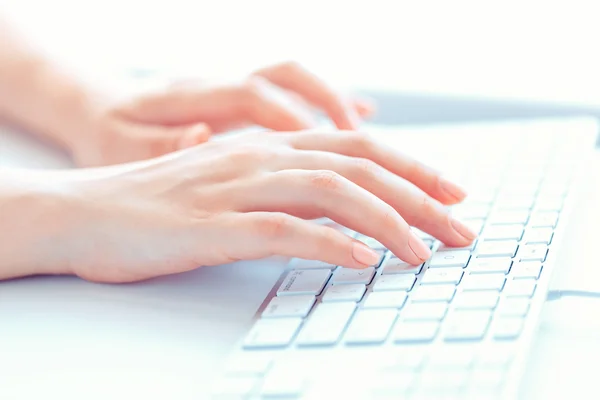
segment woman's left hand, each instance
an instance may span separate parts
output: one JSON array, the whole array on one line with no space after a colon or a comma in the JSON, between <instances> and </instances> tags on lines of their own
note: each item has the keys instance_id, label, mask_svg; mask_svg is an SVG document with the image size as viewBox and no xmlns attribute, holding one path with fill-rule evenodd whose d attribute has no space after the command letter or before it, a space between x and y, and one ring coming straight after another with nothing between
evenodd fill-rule
<instances>
[{"instance_id":1,"label":"woman's left hand","mask_svg":"<svg viewBox=\"0 0 600 400\"><path fill-rule=\"evenodd\" d=\"M217 85L200 82L190 82L173 85L161 91L110 104L93 113L89 129L81 134L71 150L76 163L81 166L99 166L151 158L193 146L208 140L211 134L249 125L257 125L277 131L289 131L315 128L315 110L325 113L339 129L354 130L358 128L361 119L373 114L373 106L365 100L346 97L334 90L319 78L294 62L288 62L258 70L239 83Z\"/></svg>"}]
</instances>

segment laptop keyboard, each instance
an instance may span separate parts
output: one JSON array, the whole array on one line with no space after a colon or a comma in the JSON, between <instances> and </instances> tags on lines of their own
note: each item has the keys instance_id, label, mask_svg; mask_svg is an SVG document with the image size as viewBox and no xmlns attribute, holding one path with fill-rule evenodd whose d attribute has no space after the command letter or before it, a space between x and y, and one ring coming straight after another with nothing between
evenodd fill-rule
<instances>
[{"instance_id":1,"label":"laptop keyboard","mask_svg":"<svg viewBox=\"0 0 600 400\"><path fill-rule=\"evenodd\" d=\"M449 248L423 232L415 230L433 250L432 258L420 266L405 264L375 240L333 223L329 224L362 241L381 254L380 262L360 271L311 260L293 260L260 309L254 323L227 365L224 380L217 385L215 398L415 398L514 398L540 311L548 288L550 273L571 198L570 190L586 151L594 147L595 124L575 122L530 123L505 125L490 132L474 132L468 138L471 150L462 153L463 176L474 190L464 203L453 207L452 212L478 233L478 239L467 248Z\"/></svg>"}]
</instances>

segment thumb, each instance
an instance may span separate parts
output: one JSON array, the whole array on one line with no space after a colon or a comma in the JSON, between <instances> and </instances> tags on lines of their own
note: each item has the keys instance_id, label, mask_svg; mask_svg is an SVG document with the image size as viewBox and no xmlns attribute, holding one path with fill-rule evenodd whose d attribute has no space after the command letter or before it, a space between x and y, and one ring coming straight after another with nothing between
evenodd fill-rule
<instances>
[{"instance_id":1,"label":"thumb","mask_svg":"<svg viewBox=\"0 0 600 400\"><path fill-rule=\"evenodd\" d=\"M180 127L172 128L178 130L178 137L174 138L177 141L175 146L176 150L180 150L195 146L202 143L208 141L210 137L212 132L210 128L207 124L202 123L198 123L190 126L184 127Z\"/></svg>"}]
</instances>

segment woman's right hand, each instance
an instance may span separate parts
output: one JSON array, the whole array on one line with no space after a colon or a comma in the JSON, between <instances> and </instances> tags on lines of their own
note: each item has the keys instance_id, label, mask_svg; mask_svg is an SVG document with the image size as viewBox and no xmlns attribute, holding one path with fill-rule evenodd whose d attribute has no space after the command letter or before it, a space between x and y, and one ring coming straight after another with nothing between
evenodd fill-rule
<instances>
[{"instance_id":1,"label":"woman's right hand","mask_svg":"<svg viewBox=\"0 0 600 400\"><path fill-rule=\"evenodd\" d=\"M91 281L106 282L128 282L246 259L258 259L274 255L320 260L345 267L362 268L374 262L376 255L362 243L334 229L308 221L316 218L327 217L354 230L378 240L400 258L412 264L420 264L431 255L429 248L410 229L411 225L431 234L451 246L467 246L476 235L449 214L444 205L460 202L466 195L458 186L441 178L435 171L361 133L343 132L320 133L306 132L248 134L208 143L151 160L98 170L104 172L93 178L78 178L85 171L74 171L77 177L67 183L73 204L63 222L63 234L54 236L49 259L67 261L73 273Z\"/></svg>"}]
</instances>

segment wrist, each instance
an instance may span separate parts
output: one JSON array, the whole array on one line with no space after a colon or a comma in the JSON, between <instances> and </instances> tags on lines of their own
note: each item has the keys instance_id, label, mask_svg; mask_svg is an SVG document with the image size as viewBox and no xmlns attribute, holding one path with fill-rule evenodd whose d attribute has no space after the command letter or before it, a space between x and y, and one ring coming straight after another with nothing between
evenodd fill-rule
<instances>
[{"instance_id":1,"label":"wrist","mask_svg":"<svg viewBox=\"0 0 600 400\"><path fill-rule=\"evenodd\" d=\"M77 212L76 199L61 181L61 172L41 172L9 169L0 171L0 220L2 224L0 232L0 279L4 279L41 274L72 274L71 265L68 253L70 239L73 235Z\"/></svg>"},{"instance_id":2,"label":"wrist","mask_svg":"<svg viewBox=\"0 0 600 400\"><path fill-rule=\"evenodd\" d=\"M20 60L9 68L1 79L0 114L11 122L24 129L50 140L71 153L87 140L88 132L94 128L96 120L101 111L104 97L90 85L72 77L76 75L59 68L42 57L33 57Z\"/></svg>"}]
</instances>

